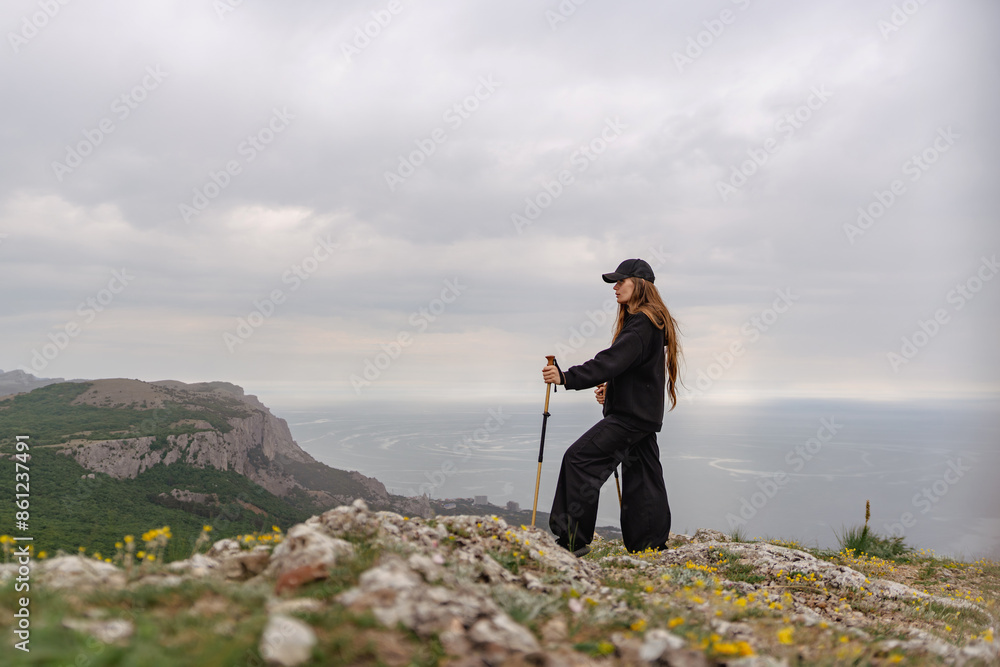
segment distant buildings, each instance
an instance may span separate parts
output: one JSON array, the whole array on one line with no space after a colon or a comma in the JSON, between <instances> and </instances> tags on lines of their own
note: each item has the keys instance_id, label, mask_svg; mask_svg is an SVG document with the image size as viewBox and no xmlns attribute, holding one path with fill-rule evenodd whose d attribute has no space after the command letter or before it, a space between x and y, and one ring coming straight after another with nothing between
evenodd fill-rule
<instances>
[{"instance_id":1,"label":"distant buildings","mask_svg":"<svg viewBox=\"0 0 1000 667\"><path fill-rule=\"evenodd\" d=\"M474 500L474 505L485 505L489 504L488 501L488 497L484 495L481 496L477 495Z\"/></svg>"},{"instance_id":2,"label":"distant buildings","mask_svg":"<svg viewBox=\"0 0 1000 667\"><path fill-rule=\"evenodd\" d=\"M506 505L507 510L511 511L516 512L520 511L520 507L518 502L513 501L508 501Z\"/></svg>"}]
</instances>

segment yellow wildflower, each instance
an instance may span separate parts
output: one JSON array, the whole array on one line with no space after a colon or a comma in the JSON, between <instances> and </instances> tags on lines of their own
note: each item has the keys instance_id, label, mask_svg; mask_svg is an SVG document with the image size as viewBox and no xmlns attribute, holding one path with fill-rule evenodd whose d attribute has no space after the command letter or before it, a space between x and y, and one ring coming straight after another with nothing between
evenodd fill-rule
<instances>
[{"instance_id":1,"label":"yellow wildflower","mask_svg":"<svg viewBox=\"0 0 1000 667\"><path fill-rule=\"evenodd\" d=\"M778 641L782 644L789 645L793 643L793 628L787 627L777 632Z\"/></svg>"}]
</instances>

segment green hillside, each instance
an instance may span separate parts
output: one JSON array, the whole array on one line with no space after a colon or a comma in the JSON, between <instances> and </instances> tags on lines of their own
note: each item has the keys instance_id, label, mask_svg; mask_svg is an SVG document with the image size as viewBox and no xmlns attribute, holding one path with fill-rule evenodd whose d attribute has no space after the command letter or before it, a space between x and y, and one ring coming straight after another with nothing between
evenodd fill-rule
<instances>
[{"instance_id":1,"label":"green hillside","mask_svg":"<svg viewBox=\"0 0 1000 667\"><path fill-rule=\"evenodd\" d=\"M83 477L89 472L71 458L46 448L33 449L30 464L30 517L28 533L12 532L16 509L11 501L0 503L0 532L34 537L35 548L53 554L59 549L74 553L83 545L89 554L94 551L109 554L114 552L114 544L128 534L137 536L153 528L169 526L174 536L166 553L167 561L189 556L203 525L213 525L213 537L219 538L269 529L275 524L284 529L311 516L235 472L195 467L180 463L154 466L134 479L119 480L97 472L93 479ZM218 494L219 505L193 505L159 497L160 492L169 494L174 487ZM0 479L14 480L15 463L11 458L0 459ZM4 495L13 496L12 485L5 485L10 491ZM238 501L263 511L258 513Z\"/></svg>"},{"instance_id":2,"label":"green hillside","mask_svg":"<svg viewBox=\"0 0 1000 667\"><path fill-rule=\"evenodd\" d=\"M90 472L52 446L71 440L97 440L154 436L162 447L168 436L204 430L184 420L207 422L221 433L231 430L227 418L247 416L249 409L237 400L211 393L164 391L178 399L166 401L162 407L71 405L72 401L90 387L91 383L51 385L0 401L0 479L9 480L2 485L4 501L0 503L0 533L33 536L36 550L53 554L59 549L75 553L81 545L89 552L113 553L115 543L128 534L137 536L153 528L169 526L174 536L166 555L168 560L187 557L203 525L212 525L216 538L269 529L274 525L285 528L308 517L314 508L305 493L294 494L286 499L279 498L238 473L180 463L153 466L134 479L115 479L99 472L88 478ZM28 533L15 532L14 482L15 478L14 442L17 435L30 436L30 516ZM217 504L184 503L168 495L175 488L217 495Z\"/></svg>"},{"instance_id":3,"label":"green hillside","mask_svg":"<svg viewBox=\"0 0 1000 667\"><path fill-rule=\"evenodd\" d=\"M189 423L178 423L184 420L199 420L208 422L215 429L225 433L232 429L226 419L247 416L249 409L237 400L216 394L184 392L163 388L163 392L175 396L176 400L166 401L162 407L150 408L140 405L121 407L85 405L71 405L72 401L91 387L93 383L61 383L40 388L28 393L11 396L0 400L0 445L8 445L13 442L16 435L29 435L33 446L59 444L73 438L92 440L147 436L156 436L158 441L163 442L166 436L193 433L200 429Z\"/></svg>"}]
</instances>

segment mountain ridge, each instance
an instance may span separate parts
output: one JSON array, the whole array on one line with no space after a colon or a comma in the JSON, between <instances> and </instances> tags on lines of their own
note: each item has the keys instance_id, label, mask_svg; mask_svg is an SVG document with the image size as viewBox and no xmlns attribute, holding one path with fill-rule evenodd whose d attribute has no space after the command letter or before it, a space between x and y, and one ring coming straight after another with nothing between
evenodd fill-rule
<instances>
[{"instance_id":1,"label":"mountain ridge","mask_svg":"<svg viewBox=\"0 0 1000 667\"><path fill-rule=\"evenodd\" d=\"M390 495L380 481L356 471L339 470L318 461L295 443L285 420L273 414L257 397L228 382L183 383L173 380L147 382L123 377L70 383L53 383L0 398L0 469L7 479L14 479L14 435L29 436L33 526L44 526L36 538L40 548L71 550L77 546L108 551L114 542L108 522L131 531L133 526L174 525L181 540L194 541L203 522L239 532L281 525L359 498L378 508L419 516L431 515L429 500ZM0 506L0 518L6 526L14 524L11 507Z\"/></svg>"}]
</instances>

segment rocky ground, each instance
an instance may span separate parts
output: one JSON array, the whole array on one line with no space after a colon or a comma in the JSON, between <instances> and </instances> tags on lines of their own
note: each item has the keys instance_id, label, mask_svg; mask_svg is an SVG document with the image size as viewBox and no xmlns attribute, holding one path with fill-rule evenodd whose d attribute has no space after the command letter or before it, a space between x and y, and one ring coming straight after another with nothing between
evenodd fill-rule
<instances>
[{"instance_id":1,"label":"rocky ground","mask_svg":"<svg viewBox=\"0 0 1000 667\"><path fill-rule=\"evenodd\" d=\"M590 554L579 560L556 545L547 531L509 524L497 517L451 516L426 519L370 510L359 501L314 517L284 534L221 540L187 560L163 565L148 560L121 566L78 555L45 559L32 567L32 653L3 649L15 664L158 665L329 665L333 664L570 665L987 664L1000 664L1000 642L994 641L1000 584L1000 566L993 562L961 563L919 555L902 564L760 542L734 542L714 530L674 538L668 551L628 554L619 542L596 541ZM14 565L4 565L0 625L10 625L21 594L13 592Z\"/></svg>"}]
</instances>

